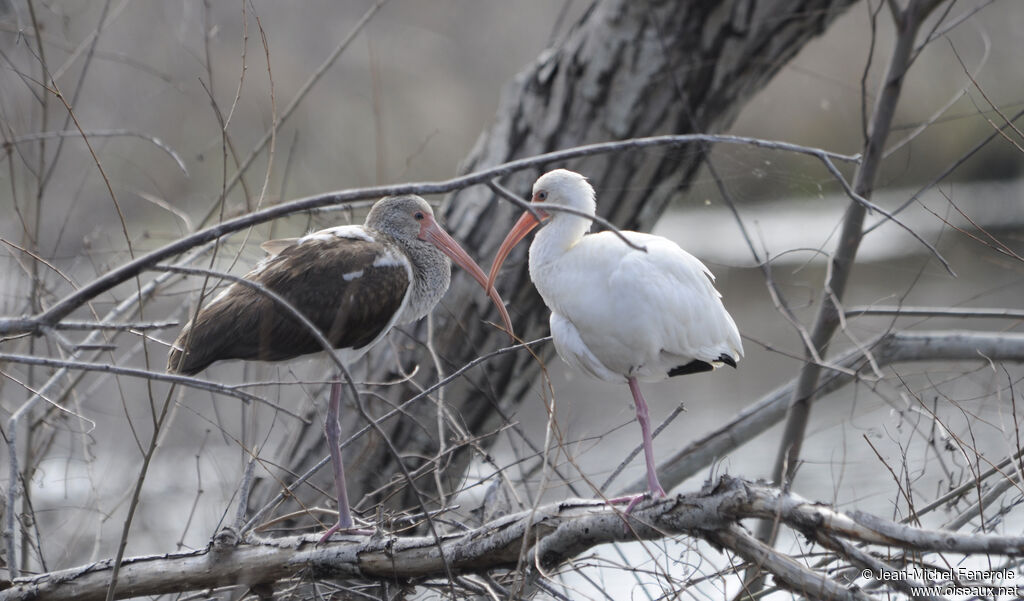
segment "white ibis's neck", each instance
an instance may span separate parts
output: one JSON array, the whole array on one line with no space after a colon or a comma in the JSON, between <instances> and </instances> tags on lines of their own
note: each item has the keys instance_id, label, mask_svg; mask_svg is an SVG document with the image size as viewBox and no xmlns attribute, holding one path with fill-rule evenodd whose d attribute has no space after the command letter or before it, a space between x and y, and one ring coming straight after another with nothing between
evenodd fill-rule
<instances>
[{"instance_id":1,"label":"white ibis's neck","mask_svg":"<svg viewBox=\"0 0 1024 601\"><path fill-rule=\"evenodd\" d=\"M417 239L406 239L395 237L388 237L410 261L412 274L411 288L405 309L397 323L407 323L420 319L428 313L444 295L449 287L451 274L451 264L449 258L431 243Z\"/></svg>"},{"instance_id":2,"label":"white ibis's neck","mask_svg":"<svg viewBox=\"0 0 1024 601\"><path fill-rule=\"evenodd\" d=\"M563 212L555 214L548 223L544 225L536 235L530 247L529 260L531 279L536 283L538 279L543 278L543 272L547 272L547 268L552 266L573 247L578 243L589 230L591 226L591 220L580 216Z\"/></svg>"}]
</instances>

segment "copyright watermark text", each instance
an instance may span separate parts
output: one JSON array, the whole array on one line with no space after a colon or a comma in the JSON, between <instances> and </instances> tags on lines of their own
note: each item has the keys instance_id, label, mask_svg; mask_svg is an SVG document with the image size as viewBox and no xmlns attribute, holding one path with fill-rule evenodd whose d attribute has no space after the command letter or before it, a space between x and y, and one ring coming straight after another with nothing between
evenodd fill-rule
<instances>
[{"instance_id":1,"label":"copyright watermark text","mask_svg":"<svg viewBox=\"0 0 1024 601\"><path fill-rule=\"evenodd\" d=\"M951 569L944 569L914 566L891 570L886 569L878 570L864 569L860 575L864 578L890 582L895 581L903 582L914 581L929 584L914 588L912 595L955 595L998 596L1002 595L1017 596L1019 587L1013 585L988 583L1013 581L1017 576L1016 571L1008 569L996 570L974 569L959 567Z\"/></svg>"}]
</instances>

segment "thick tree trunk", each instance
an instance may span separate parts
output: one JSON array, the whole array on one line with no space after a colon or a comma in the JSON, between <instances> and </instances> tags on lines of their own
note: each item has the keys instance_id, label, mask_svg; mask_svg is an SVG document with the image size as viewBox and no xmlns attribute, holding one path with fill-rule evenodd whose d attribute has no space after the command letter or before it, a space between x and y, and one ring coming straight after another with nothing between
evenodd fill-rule
<instances>
[{"instance_id":1,"label":"thick tree trunk","mask_svg":"<svg viewBox=\"0 0 1024 601\"><path fill-rule=\"evenodd\" d=\"M594 3L556 47L546 50L505 88L494 126L483 134L461 170L469 172L513 159L587 143L671 133L711 133L727 129L745 102L809 41L852 4L854 0L747 0L657 1L607 0ZM568 167L587 175L599 193L599 213L625 229L649 230L675 196L689 184L704 157L703 148L644 151L598 156L545 167ZM523 351L496 357L444 388L444 400L473 436L495 431L532 389L541 369L529 353ZM434 347L448 373L483 354L509 344L501 331L480 325L481 320L498 320L486 297L465 274L458 273L445 300L435 311ZM519 211L481 185L449 197L444 215L448 228L485 267ZM433 460L444 470L448 488L461 479L469 452L438 458L436 404L425 400L383 425L411 471ZM518 335L527 341L548 334L547 311L527 278L524 243L509 260L497 285L510 306ZM391 452L373 433L348 450L350 492L355 500L402 474ZM420 365L416 380L426 385L437 381L428 350L397 333L392 339L404 347L403 366ZM300 472L326 454L318 427L312 426L294 452L292 468ZM524 196L541 170L519 172L501 183ZM397 386L381 391L396 404L418 391L411 386ZM409 488L390 502L402 507L419 508ZM368 379L382 380L393 361L377 360ZM349 434L366 424L351 407L344 427ZM437 492L430 475L418 480L418 487L432 497ZM391 408L364 395L366 403L375 416ZM416 337L425 337L426 324L419 324ZM539 349L542 358L552 355L549 347ZM449 451L461 441L447 440Z\"/></svg>"}]
</instances>

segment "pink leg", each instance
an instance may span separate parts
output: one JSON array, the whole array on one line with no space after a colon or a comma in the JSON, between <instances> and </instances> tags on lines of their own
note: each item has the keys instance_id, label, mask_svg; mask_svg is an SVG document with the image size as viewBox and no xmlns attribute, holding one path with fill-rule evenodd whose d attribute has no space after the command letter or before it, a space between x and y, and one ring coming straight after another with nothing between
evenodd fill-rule
<instances>
[{"instance_id":1,"label":"pink leg","mask_svg":"<svg viewBox=\"0 0 1024 601\"><path fill-rule=\"evenodd\" d=\"M636 504L649 494L655 497L663 497L667 496L657 477L653 452L653 445L647 404L644 399L635 378L629 377L628 383L634 399L637 419L641 428L647 473L648 489L647 493L631 495L609 499L608 503L615 504L628 503L624 514L630 514Z\"/></svg>"},{"instance_id":2,"label":"pink leg","mask_svg":"<svg viewBox=\"0 0 1024 601\"><path fill-rule=\"evenodd\" d=\"M353 521L351 516L340 445L340 425L339 421L342 384L339 380L332 384L325 426L325 432L334 470L334 477L338 500L338 522L326 531L319 541L320 545L328 540L333 534L339 531L347 531L352 529Z\"/></svg>"},{"instance_id":3,"label":"pink leg","mask_svg":"<svg viewBox=\"0 0 1024 601\"><path fill-rule=\"evenodd\" d=\"M636 378L630 377L628 383L634 399L637 419L640 425L643 439L643 447L646 463L648 487L649 492L655 497L665 497L666 493L659 482L656 471L648 409L647 405L641 393Z\"/></svg>"}]
</instances>

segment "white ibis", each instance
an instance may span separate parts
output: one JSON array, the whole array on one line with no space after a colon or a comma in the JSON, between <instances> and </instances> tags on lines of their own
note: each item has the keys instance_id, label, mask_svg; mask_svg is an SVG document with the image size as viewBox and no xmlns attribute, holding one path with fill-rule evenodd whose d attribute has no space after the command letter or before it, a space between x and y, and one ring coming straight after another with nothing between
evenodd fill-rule
<instances>
[{"instance_id":1,"label":"white ibis","mask_svg":"<svg viewBox=\"0 0 1024 601\"><path fill-rule=\"evenodd\" d=\"M658 496L666 496L656 474L648 410L637 381L657 381L676 376L713 370L723 364L735 367L743 352L739 332L713 284L713 275L699 260L666 238L638 232L621 232L630 242L646 250L632 248L610 231L588 235L590 218L568 212L538 210L545 223L529 248L529 274L550 312L550 329L556 351L565 362L588 375L609 382L629 384L642 433L649 493ZM591 216L595 215L595 191L583 175L559 168L540 177L533 186L532 201L564 206ZM513 247L540 223L529 211L523 214L502 242L491 269L487 286L492 286L499 269ZM630 502L630 507L644 495L624 498Z\"/></svg>"},{"instance_id":2,"label":"white ibis","mask_svg":"<svg viewBox=\"0 0 1024 601\"><path fill-rule=\"evenodd\" d=\"M430 206L419 196L386 197L374 204L362 226L348 225L320 230L300 238L266 241L262 246L269 254L245 278L277 294L314 324L338 352L343 364L354 362L385 336L393 326L412 322L426 315L442 297L449 286L451 269L449 257L471 274L482 287L487 283L483 271L436 222ZM185 326L168 356L168 371L191 375L222 359L284 360L324 350L313 334L279 304L256 288L235 282L218 295ZM339 530L353 529L339 444L340 379L332 385L325 426L338 496L338 521L321 537L321 543ZM509 333L513 332L504 304L492 286L487 292L498 307Z\"/></svg>"}]
</instances>

